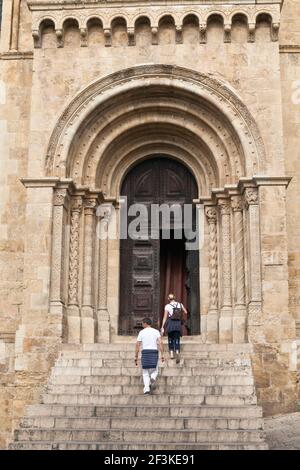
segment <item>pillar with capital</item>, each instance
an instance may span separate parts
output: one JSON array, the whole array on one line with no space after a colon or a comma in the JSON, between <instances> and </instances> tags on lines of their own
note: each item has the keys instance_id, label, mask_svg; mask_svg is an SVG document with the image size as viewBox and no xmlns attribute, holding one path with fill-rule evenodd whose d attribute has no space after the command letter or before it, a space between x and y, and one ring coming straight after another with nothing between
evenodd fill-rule
<instances>
[{"instance_id":1,"label":"pillar with capital","mask_svg":"<svg viewBox=\"0 0 300 470\"><path fill-rule=\"evenodd\" d=\"M81 312L81 343L95 343L95 338L96 330L95 326L94 309L93 286L94 286L93 277L94 269L95 229L96 231L95 222L95 210L97 202L95 195L91 195L84 199L84 236L83 255L84 259L83 264L83 298Z\"/></svg>"},{"instance_id":2,"label":"pillar with capital","mask_svg":"<svg viewBox=\"0 0 300 470\"><path fill-rule=\"evenodd\" d=\"M98 342L110 343L110 319L107 304L108 263L108 231L109 221L112 210L111 204L102 204L99 209L100 209L98 214L100 218L99 225L99 230L97 230L99 238L99 264L98 287L98 304L97 313L98 335Z\"/></svg>"},{"instance_id":3,"label":"pillar with capital","mask_svg":"<svg viewBox=\"0 0 300 470\"><path fill-rule=\"evenodd\" d=\"M246 339L246 308L245 285L245 261L244 238L244 224L243 215L244 203L243 198L237 194L231 197L231 201L233 212L234 242L235 266L235 290L234 301L235 299L233 314L233 343L243 343Z\"/></svg>"},{"instance_id":4,"label":"pillar with capital","mask_svg":"<svg viewBox=\"0 0 300 470\"><path fill-rule=\"evenodd\" d=\"M82 196L76 196L72 198L71 207L70 233L69 250L69 262L68 285L68 343L80 343L81 328L78 293L79 287L79 260L80 238L80 217L82 209Z\"/></svg>"},{"instance_id":5,"label":"pillar with capital","mask_svg":"<svg viewBox=\"0 0 300 470\"><path fill-rule=\"evenodd\" d=\"M232 287L231 264L231 210L230 201L225 198L220 198L218 201L221 219L221 252L222 274L221 297L221 306L219 322L219 343L232 343Z\"/></svg>"},{"instance_id":6,"label":"pillar with capital","mask_svg":"<svg viewBox=\"0 0 300 470\"><path fill-rule=\"evenodd\" d=\"M210 287L209 290L210 294L209 301L209 307L207 321L207 338L208 342L217 343L218 341L218 322L219 318L218 305L218 252L217 245L218 247L217 230L217 210L216 206L207 206L205 209L205 213L209 227L209 283Z\"/></svg>"}]
</instances>

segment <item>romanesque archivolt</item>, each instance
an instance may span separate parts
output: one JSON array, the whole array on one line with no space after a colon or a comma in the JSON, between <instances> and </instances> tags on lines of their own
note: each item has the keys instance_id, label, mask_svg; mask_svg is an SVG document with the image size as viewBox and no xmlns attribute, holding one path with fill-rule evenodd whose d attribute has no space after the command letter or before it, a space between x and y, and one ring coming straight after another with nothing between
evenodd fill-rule
<instances>
[{"instance_id":1,"label":"romanesque archivolt","mask_svg":"<svg viewBox=\"0 0 300 470\"><path fill-rule=\"evenodd\" d=\"M279 28L279 12L270 4L266 9L255 6L249 6L242 9L238 7L222 7L222 11L212 7L196 6L192 9L188 7L181 9L174 7L165 8L152 6L144 9L126 7L126 14L121 10L100 8L94 9L88 9L84 12L80 9L67 11L53 10L52 15L45 15L39 11L33 12L33 37L35 47L65 47L69 45L85 47L96 45L106 47L156 45L189 43L232 42L254 42L262 37L267 41L277 41Z\"/></svg>"},{"instance_id":2,"label":"romanesque archivolt","mask_svg":"<svg viewBox=\"0 0 300 470\"><path fill-rule=\"evenodd\" d=\"M257 126L246 107L234 92L224 83L209 76L178 67L163 65L146 65L123 70L93 83L79 94L65 110L53 132L49 145L46 160L46 171L48 175L73 178L76 183L101 188L106 197L117 194L121 176L130 165L148 153L169 154L184 161L198 177L198 183L202 190L202 194L209 194L211 188L226 184L236 183L242 176L253 175L257 171L263 171L265 162L265 151Z\"/></svg>"}]
</instances>

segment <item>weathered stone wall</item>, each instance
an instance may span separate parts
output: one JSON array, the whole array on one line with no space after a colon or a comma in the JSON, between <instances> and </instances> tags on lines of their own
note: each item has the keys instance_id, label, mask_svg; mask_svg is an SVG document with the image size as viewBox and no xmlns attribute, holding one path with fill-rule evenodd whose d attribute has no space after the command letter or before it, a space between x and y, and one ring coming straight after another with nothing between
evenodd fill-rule
<instances>
[{"instance_id":1,"label":"weathered stone wall","mask_svg":"<svg viewBox=\"0 0 300 470\"><path fill-rule=\"evenodd\" d=\"M256 27L255 42L248 42L248 29L241 18L236 18L231 29L231 42L224 42L224 31L218 19L213 19L208 26L206 43L200 43L200 32L195 20L186 21L182 30L182 44L178 39L174 24L167 18L157 27L157 44L153 44L153 32L147 22L140 21L136 28L135 45L128 46L128 32L121 20L112 27L111 47L105 47L106 35L101 24L95 20L91 22L84 37L87 45L81 48L83 38L76 24L70 21L65 26L63 47L57 47L58 36L49 22L41 34L41 48L33 48L31 16L25 0L21 1L19 29L11 19L12 0L7 0L4 4L1 34L0 87L0 171L1 175L0 228L0 446L4 446L13 421L22 415L24 404L35 399L53 361L63 334L59 316L48 316L53 195L51 186L38 191L33 187L26 190L20 181L22 177L41 177L45 175L45 158L50 136L61 114L75 94L95 80L122 69L142 64L173 64L212 75L228 84L237 92L256 120L266 148L266 160L265 171L268 175L283 176L284 172L293 177L287 192L287 223L285 219L284 188L259 188L262 220L262 250L263 312L260 318L253 317L252 329L256 345L253 363L259 399L263 402L266 415L295 409L295 352L293 340L295 336L290 314L300 321L299 288L300 284L299 217L300 188L298 179L300 172L299 146L300 104L292 103L294 80L300 80L300 9L298 0L285 0L282 15L280 44L299 47L279 51L279 42L273 41L269 23L263 19ZM288 231L289 281L285 256ZM112 308L117 308L116 298L110 298ZM264 210L273 207L274 214ZM289 300L287 296L287 282L289 282ZM118 261L109 261L114 265L118 266Z\"/></svg>"},{"instance_id":2,"label":"weathered stone wall","mask_svg":"<svg viewBox=\"0 0 300 470\"><path fill-rule=\"evenodd\" d=\"M284 145L286 174L293 178L288 189L287 196L287 224L288 240L289 262L289 308L296 321L297 335L298 340L300 336L300 152L299 147L300 125L300 3L296 0L285 0L282 12L282 23L280 35L281 52L280 56L281 62L281 77L283 112L283 139ZM298 357L298 369L300 369L300 357Z\"/></svg>"}]
</instances>

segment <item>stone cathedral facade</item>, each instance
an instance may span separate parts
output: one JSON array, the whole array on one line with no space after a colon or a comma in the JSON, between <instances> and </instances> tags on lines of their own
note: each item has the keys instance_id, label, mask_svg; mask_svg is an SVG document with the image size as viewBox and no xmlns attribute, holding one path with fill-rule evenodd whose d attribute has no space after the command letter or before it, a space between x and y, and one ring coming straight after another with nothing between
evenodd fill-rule
<instances>
[{"instance_id":1,"label":"stone cathedral facade","mask_svg":"<svg viewBox=\"0 0 300 470\"><path fill-rule=\"evenodd\" d=\"M204 213L203 243L191 272L193 324L189 335L202 344L224 344L231 352L248 342L251 346L251 360L258 400L266 415L295 411L297 406L297 347L300 329L300 4L298 0L196 0L177 1L102 0L2 0L0 4L0 331L0 445L5 448L27 405L36 401L63 344L113 343L133 334L145 312L160 315L159 295L164 275L159 263L159 244L127 248L128 257L122 256L120 239L98 239L95 228L98 219L107 225L112 205L116 214L120 211L121 188L130 172L134 170L140 197L150 197L157 179L138 175L138 166L152 159L158 170L168 159L170 180L160 193L176 202L176 194L185 193L183 173L196 189L189 194L196 210ZM100 203L103 211L95 214Z\"/></svg>"}]
</instances>

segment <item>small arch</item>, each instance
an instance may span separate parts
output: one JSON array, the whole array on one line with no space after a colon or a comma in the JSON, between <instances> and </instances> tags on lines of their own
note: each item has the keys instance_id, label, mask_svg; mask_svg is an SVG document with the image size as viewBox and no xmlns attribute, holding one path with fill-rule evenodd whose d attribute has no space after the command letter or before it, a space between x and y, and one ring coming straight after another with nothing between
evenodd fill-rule
<instances>
[{"instance_id":1,"label":"small arch","mask_svg":"<svg viewBox=\"0 0 300 470\"><path fill-rule=\"evenodd\" d=\"M80 45L80 40L79 23L77 19L73 17L71 18L72 17L65 19L63 23L64 39L64 47L68 48L68 47L72 48L81 46Z\"/></svg>"},{"instance_id":2,"label":"small arch","mask_svg":"<svg viewBox=\"0 0 300 470\"><path fill-rule=\"evenodd\" d=\"M256 27L255 38L256 42L270 42L271 40L272 18L271 14L266 12L261 12L256 15L255 21L256 19Z\"/></svg>"},{"instance_id":3,"label":"small arch","mask_svg":"<svg viewBox=\"0 0 300 470\"><path fill-rule=\"evenodd\" d=\"M127 46L128 44L127 23L125 18L121 16L117 16L111 21L112 41L112 45L115 46Z\"/></svg>"},{"instance_id":4,"label":"small arch","mask_svg":"<svg viewBox=\"0 0 300 470\"><path fill-rule=\"evenodd\" d=\"M248 38L248 16L243 13L237 13L233 15L232 19L231 40L234 43L243 43L247 42Z\"/></svg>"},{"instance_id":5,"label":"small arch","mask_svg":"<svg viewBox=\"0 0 300 470\"><path fill-rule=\"evenodd\" d=\"M151 45L152 41L151 22L148 16L141 16L136 19L134 29L135 27L135 36L136 46L140 47L144 47L150 45Z\"/></svg>"},{"instance_id":6,"label":"small arch","mask_svg":"<svg viewBox=\"0 0 300 470\"><path fill-rule=\"evenodd\" d=\"M96 46L100 46L98 45L104 46L105 42L103 27L103 23L101 19L98 17L92 17L90 18L89 18L86 24L88 36L88 46L90 47Z\"/></svg>"},{"instance_id":7,"label":"small arch","mask_svg":"<svg viewBox=\"0 0 300 470\"><path fill-rule=\"evenodd\" d=\"M42 48L47 49L52 48L56 48L57 43L55 31L55 24L53 20L53 19L48 18L42 20L39 27L40 31Z\"/></svg>"},{"instance_id":8,"label":"small arch","mask_svg":"<svg viewBox=\"0 0 300 470\"><path fill-rule=\"evenodd\" d=\"M195 45L199 43L199 17L194 14L189 14L184 17L182 25L182 30L183 42L186 43L190 44L191 46Z\"/></svg>"},{"instance_id":9,"label":"small arch","mask_svg":"<svg viewBox=\"0 0 300 470\"><path fill-rule=\"evenodd\" d=\"M103 29L103 24L104 24L103 20L100 16L96 15L90 15L92 16L87 17L85 23L85 27L88 28L90 24L94 24L94 23L98 24L102 24L101 25Z\"/></svg>"},{"instance_id":10,"label":"small arch","mask_svg":"<svg viewBox=\"0 0 300 470\"><path fill-rule=\"evenodd\" d=\"M164 45L166 45L175 44L176 40L175 21L172 15L165 15L160 18L158 25L158 32L159 44Z\"/></svg>"},{"instance_id":11,"label":"small arch","mask_svg":"<svg viewBox=\"0 0 300 470\"><path fill-rule=\"evenodd\" d=\"M216 43L221 44L224 40L224 17L220 14L215 14L215 13L210 15L207 19L207 42L210 43Z\"/></svg>"}]
</instances>

